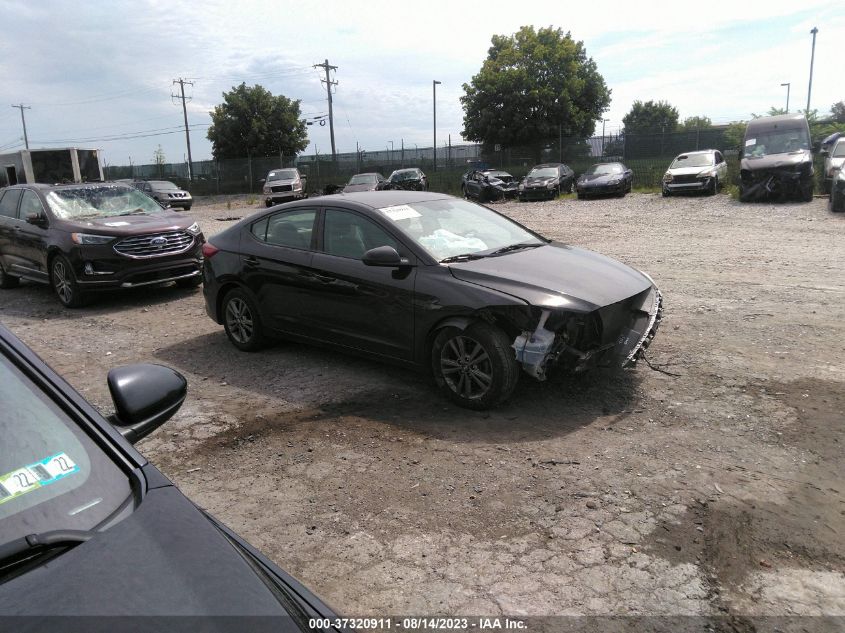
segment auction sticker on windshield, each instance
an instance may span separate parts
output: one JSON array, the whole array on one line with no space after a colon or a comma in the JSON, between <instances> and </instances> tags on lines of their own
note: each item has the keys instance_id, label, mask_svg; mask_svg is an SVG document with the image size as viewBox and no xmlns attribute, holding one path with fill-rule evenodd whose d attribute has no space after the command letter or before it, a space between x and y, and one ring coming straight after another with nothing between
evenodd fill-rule
<instances>
[{"instance_id":1,"label":"auction sticker on windshield","mask_svg":"<svg viewBox=\"0 0 845 633\"><path fill-rule=\"evenodd\" d=\"M394 221L421 217L421 214L408 205L394 205L396 206L387 207L379 209L385 216Z\"/></svg>"},{"instance_id":2,"label":"auction sticker on windshield","mask_svg":"<svg viewBox=\"0 0 845 633\"><path fill-rule=\"evenodd\" d=\"M79 467L66 453L62 452L22 467L0 476L0 504L4 503L32 491L55 482L80 471Z\"/></svg>"}]
</instances>

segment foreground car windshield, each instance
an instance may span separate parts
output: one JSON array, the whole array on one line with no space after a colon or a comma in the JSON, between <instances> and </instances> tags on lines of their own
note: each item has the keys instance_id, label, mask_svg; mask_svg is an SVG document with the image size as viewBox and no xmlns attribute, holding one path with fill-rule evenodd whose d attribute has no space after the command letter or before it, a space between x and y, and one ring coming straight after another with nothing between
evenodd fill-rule
<instances>
[{"instance_id":1,"label":"foreground car windshield","mask_svg":"<svg viewBox=\"0 0 845 633\"><path fill-rule=\"evenodd\" d=\"M291 180L297 178L297 171L290 169L286 170L281 170L270 172L267 179L268 181L283 180Z\"/></svg>"},{"instance_id":2,"label":"foreground car windshield","mask_svg":"<svg viewBox=\"0 0 845 633\"><path fill-rule=\"evenodd\" d=\"M437 260L467 254L490 252L516 244L537 245L546 243L542 239L510 220L482 206L461 199L445 199L399 205L378 209L381 213Z\"/></svg>"},{"instance_id":3,"label":"foreground car windshield","mask_svg":"<svg viewBox=\"0 0 845 633\"><path fill-rule=\"evenodd\" d=\"M533 169L529 172L528 177L539 178L553 178L557 177L558 173L556 168L543 168L541 169Z\"/></svg>"},{"instance_id":4,"label":"foreground car windshield","mask_svg":"<svg viewBox=\"0 0 845 633\"><path fill-rule=\"evenodd\" d=\"M753 158L782 153L787 153L810 149L809 141L804 130L785 130L759 134L755 137L746 140L744 152L746 156Z\"/></svg>"},{"instance_id":5,"label":"foreground car windshield","mask_svg":"<svg viewBox=\"0 0 845 633\"><path fill-rule=\"evenodd\" d=\"M105 217L135 214L161 214L165 210L155 201L138 190L120 186L102 186L97 187L62 188L50 191L46 198L52 212L59 218L72 220L76 219Z\"/></svg>"},{"instance_id":6,"label":"foreground car windshield","mask_svg":"<svg viewBox=\"0 0 845 633\"><path fill-rule=\"evenodd\" d=\"M613 164L598 164L592 166L584 172L587 175L596 175L619 174L623 172L621 166Z\"/></svg>"},{"instance_id":7,"label":"foreground car windshield","mask_svg":"<svg viewBox=\"0 0 845 633\"><path fill-rule=\"evenodd\" d=\"M4 356L0 355L0 436L3 445L0 454L0 545L27 535L62 529L92 529L116 511L132 495L128 478L106 454L99 449L80 427Z\"/></svg>"},{"instance_id":8,"label":"foreground car windshield","mask_svg":"<svg viewBox=\"0 0 845 633\"><path fill-rule=\"evenodd\" d=\"M681 155L674 159L670 166L670 169L688 167L704 167L714 165L713 157L710 155L703 154L705 155Z\"/></svg>"}]
</instances>

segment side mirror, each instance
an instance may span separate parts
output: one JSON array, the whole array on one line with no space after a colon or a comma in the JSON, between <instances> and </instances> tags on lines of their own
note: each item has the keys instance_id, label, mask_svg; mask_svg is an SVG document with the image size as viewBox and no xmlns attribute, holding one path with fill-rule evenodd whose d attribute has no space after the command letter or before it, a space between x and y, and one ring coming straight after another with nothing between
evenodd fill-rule
<instances>
[{"instance_id":1,"label":"side mirror","mask_svg":"<svg viewBox=\"0 0 845 633\"><path fill-rule=\"evenodd\" d=\"M368 250L362 255L362 260L365 265L383 267L397 267L410 265L409 261L401 257L395 248L385 245Z\"/></svg>"},{"instance_id":2,"label":"side mirror","mask_svg":"<svg viewBox=\"0 0 845 633\"><path fill-rule=\"evenodd\" d=\"M107 382L115 407L115 413L109 420L129 442L134 443L147 436L169 419L178 411L185 399L187 391L187 381L180 373L168 367L152 364L136 364L112 369L108 374Z\"/></svg>"},{"instance_id":3,"label":"side mirror","mask_svg":"<svg viewBox=\"0 0 845 633\"><path fill-rule=\"evenodd\" d=\"M43 228L47 228L48 222L46 215L42 212L38 213L31 213L26 215L25 221L29 224Z\"/></svg>"}]
</instances>

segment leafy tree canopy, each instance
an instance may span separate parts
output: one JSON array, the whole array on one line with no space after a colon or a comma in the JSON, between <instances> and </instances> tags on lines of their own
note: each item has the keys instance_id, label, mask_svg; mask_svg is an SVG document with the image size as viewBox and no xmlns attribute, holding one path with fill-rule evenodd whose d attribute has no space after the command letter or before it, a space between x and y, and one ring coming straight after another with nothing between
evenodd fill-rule
<instances>
[{"instance_id":1,"label":"leafy tree canopy","mask_svg":"<svg viewBox=\"0 0 845 633\"><path fill-rule=\"evenodd\" d=\"M259 84L251 87L242 84L223 94L223 102L210 113L212 124L207 131L207 137L212 143L212 153L217 158L238 158L246 156L271 156L281 152L290 156L300 153L308 145L306 123L300 120L299 100L291 100L281 95L274 96Z\"/></svg>"},{"instance_id":2,"label":"leafy tree canopy","mask_svg":"<svg viewBox=\"0 0 845 633\"><path fill-rule=\"evenodd\" d=\"M840 101L831 105L831 111L834 121L841 124L845 124L845 101Z\"/></svg>"},{"instance_id":3,"label":"leafy tree canopy","mask_svg":"<svg viewBox=\"0 0 845 633\"><path fill-rule=\"evenodd\" d=\"M468 140L490 144L498 143L508 147L524 145L540 148L546 142L556 146L560 136L584 139L593 134L595 123L609 107L610 93L592 58L588 58L582 42L577 42L559 28L548 27L535 30L533 26L524 26L512 36L493 35L487 57L478 73L467 83L463 84L464 136Z\"/></svg>"},{"instance_id":4,"label":"leafy tree canopy","mask_svg":"<svg viewBox=\"0 0 845 633\"><path fill-rule=\"evenodd\" d=\"M680 127L680 131L690 131L692 130L708 128L712 126L712 122L710 118L706 116L694 116L685 118Z\"/></svg>"},{"instance_id":5,"label":"leafy tree canopy","mask_svg":"<svg viewBox=\"0 0 845 633\"><path fill-rule=\"evenodd\" d=\"M652 101L642 102L638 100L633 103L631 110L623 118L624 129L626 134L670 133L675 132L678 126L679 116L677 109L667 102L661 101L656 102Z\"/></svg>"}]
</instances>

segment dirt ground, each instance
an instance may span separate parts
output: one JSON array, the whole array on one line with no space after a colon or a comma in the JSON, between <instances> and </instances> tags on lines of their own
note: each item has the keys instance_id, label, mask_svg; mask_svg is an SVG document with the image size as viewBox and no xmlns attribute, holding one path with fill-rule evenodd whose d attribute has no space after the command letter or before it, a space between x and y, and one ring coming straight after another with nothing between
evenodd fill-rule
<instances>
[{"instance_id":1,"label":"dirt ground","mask_svg":"<svg viewBox=\"0 0 845 633\"><path fill-rule=\"evenodd\" d=\"M416 373L287 342L255 354L238 353L204 311L201 292L165 287L115 294L81 310L65 311L45 287L28 284L0 295L0 319L106 413L111 409L104 376L111 366L143 361L172 365L190 380L189 401L172 421L139 446L185 492L321 595L342 614L567 615L720 616L732 630L754 630L754 616L845 616L845 361L845 216L828 213L825 198L806 204L740 204L724 196L662 199L659 195L632 194L623 199L495 205L498 209L550 237L602 252L650 273L665 295L666 317L644 364L634 371L556 377L541 385L524 375L510 403L490 413L471 413L452 406ZM209 236L256 209L243 197L201 200L192 211Z\"/></svg>"}]
</instances>

